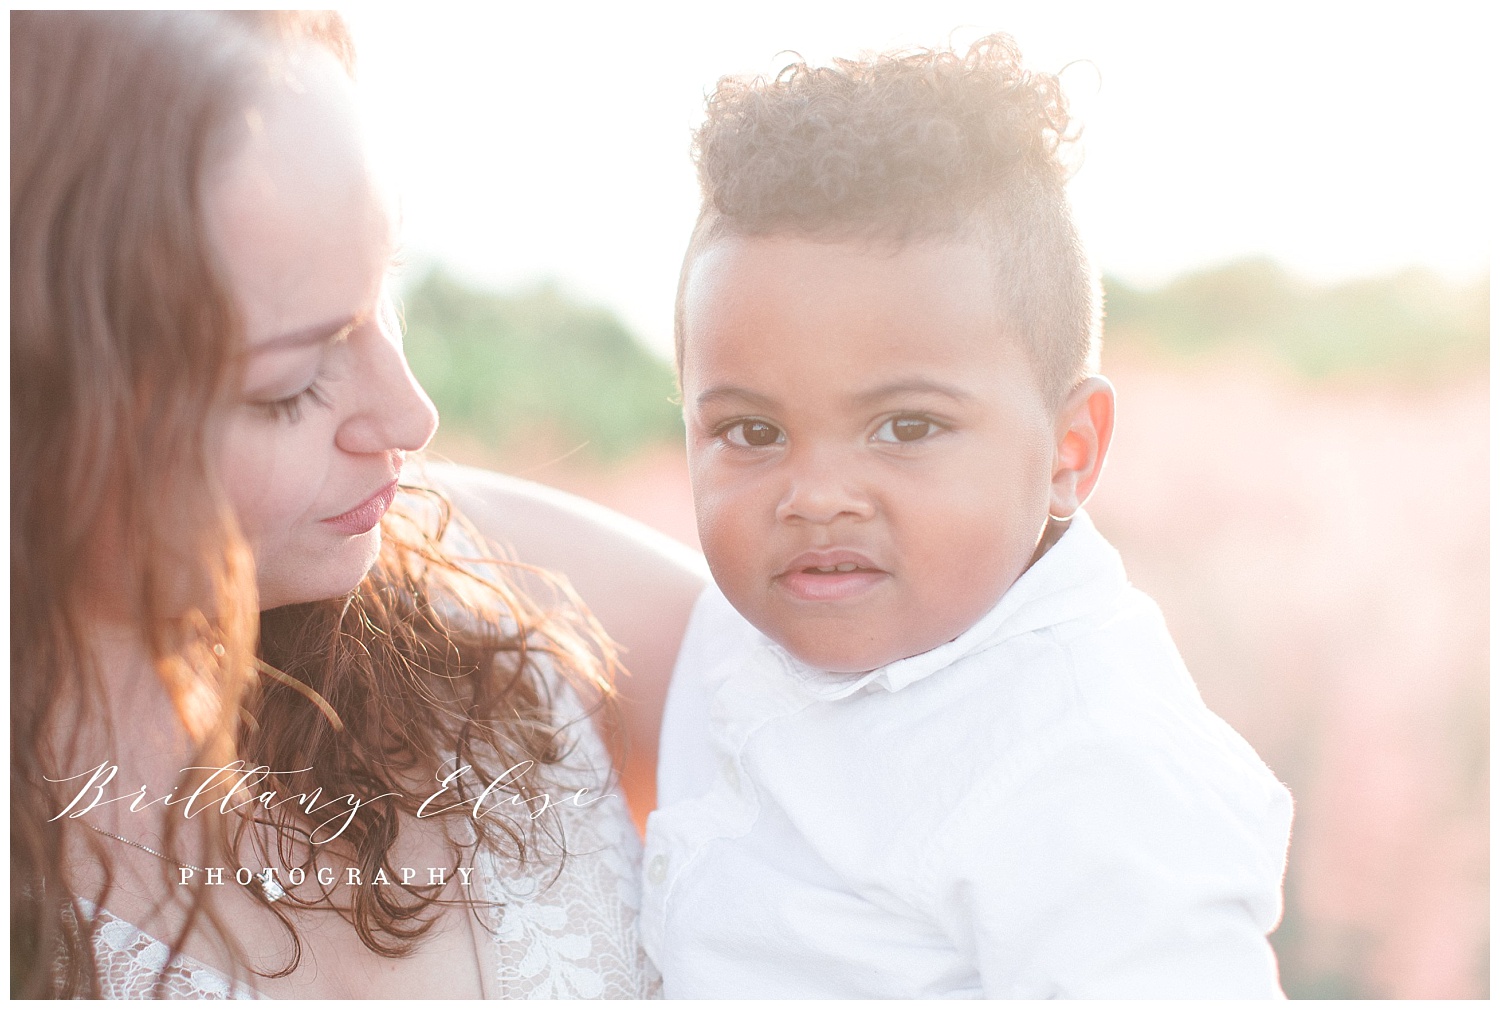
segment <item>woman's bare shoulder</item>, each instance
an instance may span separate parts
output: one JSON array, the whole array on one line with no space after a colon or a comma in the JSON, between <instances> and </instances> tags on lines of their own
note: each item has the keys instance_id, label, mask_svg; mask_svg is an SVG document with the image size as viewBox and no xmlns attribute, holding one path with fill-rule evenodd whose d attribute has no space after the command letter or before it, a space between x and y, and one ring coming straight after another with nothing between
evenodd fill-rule
<instances>
[{"instance_id":1,"label":"woman's bare shoulder","mask_svg":"<svg viewBox=\"0 0 1500 1010\"><path fill-rule=\"evenodd\" d=\"M541 484L477 468L427 460L403 478L440 489L483 535L513 550L516 560L566 574L583 593L579 579L602 585L630 585L633 591L659 592L686 596L689 608L707 581L708 573L701 554L654 529L589 500Z\"/></svg>"},{"instance_id":2,"label":"woman's bare shoulder","mask_svg":"<svg viewBox=\"0 0 1500 1010\"><path fill-rule=\"evenodd\" d=\"M563 575L612 639L622 646L622 658L629 675L619 683L624 718L637 765L651 766L667 684L695 603L708 582L707 566L699 553L638 522L585 499L532 482L475 468L429 461L408 469L403 480L438 488L483 535L513 552L515 560Z\"/></svg>"}]
</instances>

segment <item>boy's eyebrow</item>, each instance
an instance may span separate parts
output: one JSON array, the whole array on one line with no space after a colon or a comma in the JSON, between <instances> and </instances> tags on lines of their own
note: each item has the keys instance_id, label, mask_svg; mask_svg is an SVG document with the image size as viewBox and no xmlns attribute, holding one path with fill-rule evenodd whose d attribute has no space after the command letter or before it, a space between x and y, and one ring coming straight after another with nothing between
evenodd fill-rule
<instances>
[{"instance_id":1,"label":"boy's eyebrow","mask_svg":"<svg viewBox=\"0 0 1500 1010\"><path fill-rule=\"evenodd\" d=\"M882 401L893 397L918 393L936 394L961 403L974 399L972 394L960 388L932 380L919 378L912 378L893 381L863 392L853 397L854 402L861 405ZM769 409L777 406L777 401L773 398L739 386L726 385L712 387L698 395L695 402L700 408L711 402L719 400L736 400Z\"/></svg>"},{"instance_id":2,"label":"boy's eyebrow","mask_svg":"<svg viewBox=\"0 0 1500 1010\"><path fill-rule=\"evenodd\" d=\"M915 393L930 393L940 395L958 402L966 402L973 399L973 395L963 389L928 379L914 378L893 381L854 396L855 403L864 404L881 401L897 396Z\"/></svg>"},{"instance_id":3,"label":"boy's eyebrow","mask_svg":"<svg viewBox=\"0 0 1500 1010\"><path fill-rule=\"evenodd\" d=\"M726 385L712 387L699 394L695 402L701 409L705 404L718 400L738 400L762 407L769 408L776 406L776 402L773 398L763 395L742 387Z\"/></svg>"}]
</instances>

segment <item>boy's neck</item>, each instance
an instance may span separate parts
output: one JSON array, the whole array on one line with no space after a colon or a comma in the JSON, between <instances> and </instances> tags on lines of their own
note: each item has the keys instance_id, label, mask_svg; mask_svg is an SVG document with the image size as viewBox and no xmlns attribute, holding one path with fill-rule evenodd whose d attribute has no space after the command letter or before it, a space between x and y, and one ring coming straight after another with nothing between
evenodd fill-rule
<instances>
[{"instance_id":1,"label":"boy's neck","mask_svg":"<svg viewBox=\"0 0 1500 1010\"><path fill-rule=\"evenodd\" d=\"M1055 545L1062 536L1070 528L1072 517L1065 519L1059 519L1049 516L1041 538L1036 549L1027 565L1028 570L1033 565L1049 550Z\"/></svg>"}]
</instances>

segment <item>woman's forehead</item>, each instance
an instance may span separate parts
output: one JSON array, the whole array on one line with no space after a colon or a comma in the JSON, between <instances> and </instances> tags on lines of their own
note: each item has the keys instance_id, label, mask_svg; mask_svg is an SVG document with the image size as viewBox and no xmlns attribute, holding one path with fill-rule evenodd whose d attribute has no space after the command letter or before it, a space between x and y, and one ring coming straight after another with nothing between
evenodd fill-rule
<instances>
[{"instance_id":1,"label":"woman's forehead","mask_svg":"<svg viewBox=\"0 0 1500 1010\"><path fill-rule=\"evenodd\" d=\"M206 189L206 218L209 235L244 320L249 345L339 323L370 308L377 297L394 247L394 217L388 190L374 172L350 80L334 58L317 47L307 47L248 107L238 143L210 176Z\"/></svg>"}]
</instances>

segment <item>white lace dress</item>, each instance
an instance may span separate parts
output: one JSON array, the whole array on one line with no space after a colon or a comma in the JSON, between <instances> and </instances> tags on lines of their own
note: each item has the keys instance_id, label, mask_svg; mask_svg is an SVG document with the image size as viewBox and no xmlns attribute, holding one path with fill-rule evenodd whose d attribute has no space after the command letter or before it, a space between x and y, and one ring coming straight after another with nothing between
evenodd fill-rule
<instances>
[{"instance_id":1,"label":"white lace dress","mask_svg":"<svg viewBox=\"0 0 1500 1010\"><path fill-rule=\"evenodd\" d=\"M493 852L476 853L474 874L490 904L484 911L499 967L487 986L497 998L654 998L660 996L660 979L640 947L638 932L640 842L623 801L617 794L585 807L565 802L587 777L594 783L590 796L598 796L609 767L607 753L588 719L574 723L576 746L562 773L559 787L550 790L568 854L559 873L555 865L528 865L523 872ZM162 996L187 999L264 998L197 960L180 955L168 962L168 946L129 923L85 902L82 910L95 920L94 947L103 997L117 999ZM557 716L566 719L579 714L560 691Z\"/></svg>"}]
</instances>

